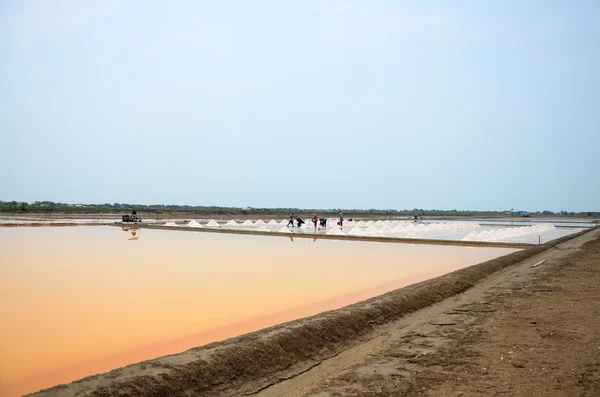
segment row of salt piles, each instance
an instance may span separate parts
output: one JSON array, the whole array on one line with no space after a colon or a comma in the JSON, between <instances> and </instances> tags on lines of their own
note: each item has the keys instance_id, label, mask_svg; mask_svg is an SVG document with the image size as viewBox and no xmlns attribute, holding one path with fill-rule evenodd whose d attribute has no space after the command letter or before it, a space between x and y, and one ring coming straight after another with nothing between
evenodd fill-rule
<instances>
[{"instance_id":1,"label":"row of salt piles","mask_svg":"<svg viewBox=\"0 0 600 397\"><path fill-rule=\"evenodd\" d=\"M416 223L401 223L392 228L388 223L382 222L383 226L379 227L375 221L374 223L365 230L364 231L366 234L378 232L385 234L409 232L414 231L436 231L451 230L465 228L471 228L481 226L476 222L459 222L437 223L426 224L422 223L414 224ZM361 224L360 222L354 227L359 228L367 224L368 223ZM358 233L357 229L354 233Z\"/></svg>"},{"instance_id":2,"label":"row of salt piles","mask_svg":"<svg viewBox=\"0 0 600 397\"><path fill-rule=\"evenodd\" d=\"M287 225L287 221L283 220L279 222L273 219L266 223L265 221L258 219L260 220L258 220L254 222L251 220L247 220L243 222L240 224L235 221L236 220L231 220L226 223L225 226L229 226L233 227L238 226L242 226L246 227L251 226L262 226L269 225L273 226L282 225Z\"/></svg>"},{"instance_id":3,"label":"row of salt piles","mask_svg":"<svg viewBox=\"0 0 600 397\"><path fill-rule=\"evenodd\" d=\"M516 227L503 229L491 230L486 230L478 233L473 231L463 238L464 241L485 241L490 242L527 235L535 234L539 234L556 229L555 225L549 224L540 224L532 226Z\"/></svg>"},{"instance_id":4,"label":"row of salt piles","mask_svg":"<svg viewBox=\"0 0 600 397\"><path fill-rule=\"evenodd\" d=\"M351 229L348 233L348 235L356 236L379 237L409 238L421 238L415 231L408 231L408 233L400 235L395 232L389 232L391 231L384 232L380 229L376 228L375 226L371 226L364 230L357 226Z\"/></svg>"}]
</instances>

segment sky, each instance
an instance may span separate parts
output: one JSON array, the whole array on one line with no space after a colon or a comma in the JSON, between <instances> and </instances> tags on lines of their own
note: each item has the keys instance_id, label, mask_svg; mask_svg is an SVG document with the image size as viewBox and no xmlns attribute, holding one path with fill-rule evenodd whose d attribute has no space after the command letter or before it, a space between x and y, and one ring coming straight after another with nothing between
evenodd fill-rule
<instances>
[{"instance_id":1,"label":"sky","mask_svg":"<svg viewBox=\"0 0 600 397\"><path fill-rule=\"evenodd\" d=\"M105 203L174 204L263 207L338 208L600 211L600 2L596 1L252 1L34 1L2 0L0 12L0 200Z\"/></svg>"}]
</instances>

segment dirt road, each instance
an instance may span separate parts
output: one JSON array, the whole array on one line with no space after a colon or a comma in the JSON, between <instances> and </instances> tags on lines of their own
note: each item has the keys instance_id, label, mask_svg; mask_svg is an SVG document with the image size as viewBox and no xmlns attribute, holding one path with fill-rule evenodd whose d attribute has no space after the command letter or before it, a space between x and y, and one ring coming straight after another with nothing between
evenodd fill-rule
<instances>
[{"instance_id":1,"label":"dirt road","mask_svg":"<svg viewBox=\"0 0 600 397\"><path fill-rule=\"evenodd\" d=\"M342 396L462 396L497 395L558 396L600 396L600 230L595 230L491 276L464 293L424 309L377 330L367 342L347 350L300 375L267 388L255 395L260 397L293 396L327 397Z\"/></svg>"}]
</instances>

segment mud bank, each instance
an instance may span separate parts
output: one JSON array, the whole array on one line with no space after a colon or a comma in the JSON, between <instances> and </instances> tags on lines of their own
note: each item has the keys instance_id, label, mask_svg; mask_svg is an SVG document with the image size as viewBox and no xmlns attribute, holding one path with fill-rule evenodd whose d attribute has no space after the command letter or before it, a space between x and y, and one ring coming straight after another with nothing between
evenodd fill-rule
<instances>
[{"instance_id":1,"label":"mud bank","mask_svg":"<svg viewBox=\"0 0 600 397\"><path fill-rule=\"evenodd\" d=\"M588 232L586 231L489 261L433 279L406 287L344 308L276 326L253 333L189 350L185 352L135 364L106 373L85 378L67 385L58 386L33 394L37 396L204 396L226 395L236 389L236 395L251 394L289 377L290 370L297 374L307 371L329 357L333 357L362 340L377 327L395 320L466 290L479 280L495 272L520 262L556 245Z\"/></svg>"}]
</instances>

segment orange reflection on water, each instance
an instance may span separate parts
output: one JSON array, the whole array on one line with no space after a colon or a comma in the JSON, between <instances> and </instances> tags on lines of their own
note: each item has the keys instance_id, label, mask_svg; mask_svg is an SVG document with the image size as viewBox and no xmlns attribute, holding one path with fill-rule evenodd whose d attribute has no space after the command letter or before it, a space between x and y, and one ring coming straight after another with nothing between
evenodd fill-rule
<instances>
[{"instance_id":1,"label":"orange reflection on water","mask_svg":"<svg viewBox=\"0 0 600 397\"><path fill-rule=\"evenodd\" d=\"M473 252L467 248L322 240L297 239L292 243L286 238L145 230L136 234L139 240L129 241L130 235L111 227L65 228L0 228L0 341L0 395L11 396L29 392L143 360L177 352L279 323L337 308L416 282L514 251L510 249L479 249Z\"/></svg>"}]
</instances>

